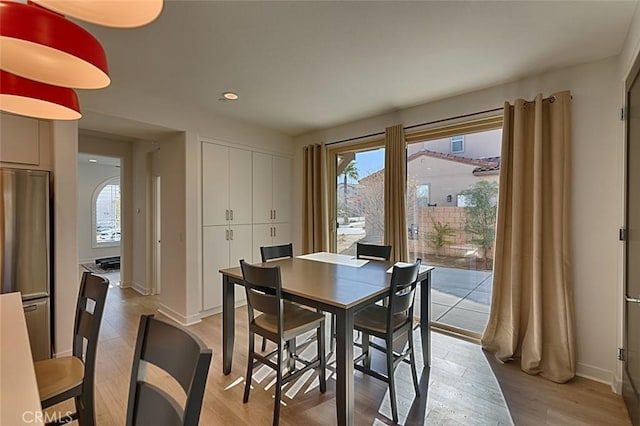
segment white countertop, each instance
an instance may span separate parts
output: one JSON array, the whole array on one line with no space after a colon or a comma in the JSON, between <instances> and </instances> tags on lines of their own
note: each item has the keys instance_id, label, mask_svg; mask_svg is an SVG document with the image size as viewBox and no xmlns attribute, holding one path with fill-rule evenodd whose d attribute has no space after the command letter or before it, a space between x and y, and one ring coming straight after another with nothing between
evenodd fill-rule
<instances>
[{"instance_id":1,"label":"white countertop","mask_svg":"<svg viewBox=\"0 0 640 426\"><path fill-rule=\"evenodd\" d=\"M37 425L43 425L43 418L31 352L23 306L20 293L0 294L0 425L18 425L22 424Z\"/></svg>"}]
</instances>

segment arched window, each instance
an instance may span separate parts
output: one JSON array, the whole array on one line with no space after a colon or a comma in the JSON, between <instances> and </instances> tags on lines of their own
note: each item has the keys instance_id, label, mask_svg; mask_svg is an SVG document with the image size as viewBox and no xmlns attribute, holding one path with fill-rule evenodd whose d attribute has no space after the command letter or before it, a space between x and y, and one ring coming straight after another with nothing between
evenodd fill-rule
<instances>
[{"instance_id":1,"label":"arched window","mask_svg":"<svg viewBox=\"0 0 640 426\"><path fill-rule=\"evenodd\" d=\"M93 225L94 245L97 247L119 245L121 237L121 198L120 177L112 177L101 184L94 193L93 202Z\"/></svg>"}]
</instances>

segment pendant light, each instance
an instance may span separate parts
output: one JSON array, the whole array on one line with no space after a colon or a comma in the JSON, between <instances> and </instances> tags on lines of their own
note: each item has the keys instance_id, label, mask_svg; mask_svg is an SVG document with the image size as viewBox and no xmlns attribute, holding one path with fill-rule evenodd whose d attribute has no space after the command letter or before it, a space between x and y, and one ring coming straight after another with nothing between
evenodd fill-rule
<instances>
[{"instance_id":1,"label":"pendant light","mask_svg":"<svg viewBox=\"0 0 640 426\"><path fill-rule=\"evenodd\" d=\"M163 7L163 0L30 0L34 3L58 13L92 23L109 27L124 28L132 28L145 25L155 20L161 12Z\"/></svg>"},{"instance_id":2,"label":"pendant light","mask_svg":"<svg viewBox=\"0 0 640 426\"><path fill-rule=\"evenodd\" d=\"M49 85L28 79L0 70L0 110L31 117L60 120L76 120L81 117L79 105L77 96L73 89Z\"/></svg>"},{"instance_id":3,"label":"pendant light","mask_svg":"<svg viewBox=\"0 0 640 426\"><path fill-rule=\"evenodd\" d=\"M84 29L60 15L33 4L25 4L1 0L0 5L0 44L2 51L0 58L0 68L25 78L52 85L85 89L95 89L107 87L110 83L105 52L98 40Z\"/></svg>"}]
</instances>

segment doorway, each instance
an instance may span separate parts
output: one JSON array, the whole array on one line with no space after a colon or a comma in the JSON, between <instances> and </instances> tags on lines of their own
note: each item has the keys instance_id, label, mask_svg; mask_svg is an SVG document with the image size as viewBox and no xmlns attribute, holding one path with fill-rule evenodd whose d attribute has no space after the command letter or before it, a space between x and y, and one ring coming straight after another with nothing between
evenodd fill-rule
<instances>
[{"instance_id":1,"label":"doorway","mask_svg":"<svg viewBox=\"0 0 640 426\"><path fill-rule=\"evenodd\" d=\"M153 212L152 216L153 236L152 272L153 286L153 294L160 294L161 290L161 267L162 263L161 258L161 182L161 176L152 176L152 200Z\"/></svg>"},{"instance_id":2,"label":"doorway","mask_svg":"<svg viewBox=\"0 0 640 426\"><path fill-rule=\"evenodd\" d=\"M626 87L627 99L627 125L626 134L627 138L626 157L626 212L625 227L626 231L624 288L625 292L623 333L624 333L624 360L623 385L623 395L633 424L640 424L640 396L638 387L640 383L640 329L640 305L640 83L638 79L640 67L640 59L635 65L627 81Z\"/></svg>"}]
</instances>

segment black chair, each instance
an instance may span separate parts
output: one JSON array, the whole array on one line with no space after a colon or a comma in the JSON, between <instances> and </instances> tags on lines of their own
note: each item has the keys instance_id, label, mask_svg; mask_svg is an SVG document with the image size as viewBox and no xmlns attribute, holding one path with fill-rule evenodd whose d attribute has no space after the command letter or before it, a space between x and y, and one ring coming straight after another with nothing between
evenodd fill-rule
<instances>
[{"instance_id":1,"label":"black chair","mask_svg":"<svg viewBox=\"0 0 640 426\"><path fill-rule=\"evenodd\" d=\"M310 310L293 303L283 300L280 267L266 267L250 265L241 259L241 266L247 298L249 322L249 352L243 402L248 402L252 379L253 368L260 362L276 371L276 380L273 425L278 425L279 419L282 387L287 383L298 378L310 369L318 369L321 393L326 392L326 380L325 373L326 363L324 347L324 315ZM314 360L308 361L295 356L295 337L315 329L318 354ZM278 348L266 356L255 352L255 334L275 342ZM286 347L288 352L287 372L284 374L283 351ZM296 369L295 361L300 361L305 367ZM275 363L270 359L275 355ZM257 316L254 311L260 312Z\"/></svg>"},{"instance_id":2,"label":"black chair","mask_svg":"<svg viewBox=\"0 0 640 426\"><path fill-rule=\"evenodd\" d=\"M260 246L261 258L263 263L274 260L293 257L293 247L291 242L289 244L273 246ZM263 353L266 349L266 339L262 338L261 350Z\"/></svg>"},{"instance_id":3,"label":"black chair","mask_svg":"<svg viewBox=\"0 0 640 426\"><path fill-rule=\"evenodd\" d=\"M280 259L285 258L293 258L293 247L291 242L289 244L273 246L261 246L260 249L262 261L263 263L272 260Z\"/></svg>"},{"instance_id":4,"label":"black chair","mask_svg":"<svg viewBox=\"0 0 640 426\"><path fill-rule=\"evenodd\" d=\"M389 261L391 256L392 247L389 245L382 245L366 244L358 242L356 246L356 258L361 259L380 260Z\"/></svg>"},{"instance_id":5,"label":"black chair","mask_svg":"<svg viewBox=\"0 0 640 426\"><path fill-rule=\"evenodd\" d=\"M388 245L378 245L361 243L357 242L356 245L356 258L359 259L375 260L380 261L390 261L392 246ZM330 326L332 339L331 338L330 349L332 352L334 348L335 326L335 315L331 315L331 322Z\"/></svg>"},{"instance_id":6,"label":"black chair","mask_svg":"<svg viewBox=\"0 0 640 426\"><path fill-rule=\"evenodd\" d=\"M126 421L127 426L139 425L170 426L194 426L198 425L212 353L199 339L188 331L164 321L155 319L153 315L142 315L140 321L134 354L129 393ZM144 376L147 363L152 364L167 372L179 383L186 394L186 401L183 409L174 398L161 389L148 382Z\"/></svg>"},{"instance_id":7,"label":"black chair","mask_svg":"<svg viewBox=\"0 0 640 426\"><path fill-rule=\"evenodd\" d=\"M407 266L394 266L391 278L388 306L371 305L355 314L354 321L354 328L362 333L362 354L355 361L355 366L357 370L388 383L393 421L397 423L398 419L394 375L394 371L400 361L410 363L416 396L420 397L413 344L413 307L421 259L418 258L415 264ZM371 347L385 352L387 376L371 369L370 364L371 357L369 352ZM399 353L394 351L394 340L404 332L408 340L408 347ZM370 341L370 335L385 341L385 348Z\"/></svg>"},{"instance_id":8,"label":"black chair","mask_svg":"<svg viewBox=\"0 0 640 426\"><path fill-rule=\"evenodd\" d=\"M48 424L63 424L76 419L81 426L95 425L94 394L95 365L98 337L109 285L107 279L84 271L81 281L76 308L73 337L72 356L61 357L34 362L35 371L42 408L47 408L71 398L75 401L76 412L62 417L57 421Z\"/></svg>"}]
</instances>

